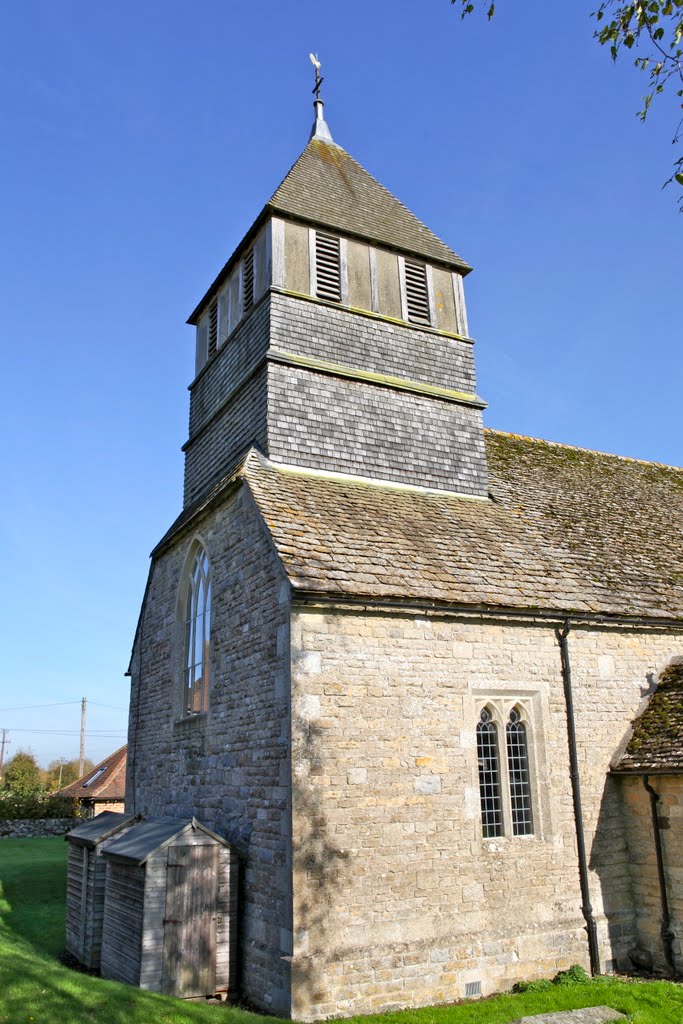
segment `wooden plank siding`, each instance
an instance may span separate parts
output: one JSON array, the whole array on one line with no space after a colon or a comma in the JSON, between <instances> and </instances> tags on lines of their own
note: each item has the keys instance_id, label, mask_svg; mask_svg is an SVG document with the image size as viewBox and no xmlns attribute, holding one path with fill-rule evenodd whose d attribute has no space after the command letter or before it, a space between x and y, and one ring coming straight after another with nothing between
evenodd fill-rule
<instances>
[{"instance_id":1,"label":"wooden plank siding","mask_svg":"<svg viewBox=\"0 0 683 1024\"><path fill-rule=\"evenodd\" d=\"M101 957L101 973L103 977L125 981L138 986L140 980L141 954L143 927L145 880L145 866L123 864L112 861L107 864L107 871Z\"/></svg>"},{"instance_id":2,"label":"wooden plank siding","mask_svg":"<svg viewBox=\"0 0 683 1024\"><path fill-rule=\"evenodd\" d=\"M66 951L73 956L82 964L91 969L98 969L100 965L106 874L106 863L101 854L113 840L125 834L134 822L132 818L117 826L111 826L104 839L91 840L84 843L77 838L70 839L67 860L66 939Z\"/></svg>"},{"instance_id":3,"label":"wooden plank siding","mask_svg":"<svg viewBox=\"0 0 683 1024\"><path fill-rule=\"evenodd\" d=\"M67 866L66 934L65 945L68 953L80 961L83 952L81 942L81 922L83 914L82 889L82 848L70 844L68 849Z\"/></svg>"}]
</instances>

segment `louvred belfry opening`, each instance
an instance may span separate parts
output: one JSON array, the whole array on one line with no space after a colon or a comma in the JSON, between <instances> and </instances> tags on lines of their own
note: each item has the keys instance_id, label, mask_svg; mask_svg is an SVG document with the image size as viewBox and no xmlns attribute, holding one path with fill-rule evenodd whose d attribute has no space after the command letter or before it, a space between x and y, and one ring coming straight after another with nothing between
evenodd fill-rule
<instances>
[{"instance_id":1,"label":"louvred belfry opening","mask_svg":"<svg viewBox=\"0 0 683 1024\"><path fill-rule=\"evenodd\" d=\"M409 322L430 326L431 322L426 272L426 265L405 259L405 279L407 312Z\"/></svg>"},{"instance_id":2,"label":"louvred belfry opening","mask_svg":"<svg viewBox=\"0 0 683 1024\"><path fill-rule=\"evenodd\" d=\"M246 255L244 259L243 294L243 309L245 314L251 310L254 304L254 252L252 247Z\"/></svg>"},{"instance_id":3,"label":"louvred belfry opening","mask_svg":"<svg viewBox=\"0 0 683 1024\"><path fill-rule=\"evenodd\" d=\"M217 346L218 322L218 302L215 298L210 306L209 315L208 350L208 355L211 356L216 352Z\"/></svg>"},{"instance_id":4,"label":"louvred belfry opening","mask_svg":"<svg viewBox=\"0 0 683 1024\"><path fill-rule=\"evenodd\" d=\"M341 275L340 238L320 232L316 232L315 245L316 271L316 295L321 298L337 302L341 302Z\"/></svg>"}]
</instances>

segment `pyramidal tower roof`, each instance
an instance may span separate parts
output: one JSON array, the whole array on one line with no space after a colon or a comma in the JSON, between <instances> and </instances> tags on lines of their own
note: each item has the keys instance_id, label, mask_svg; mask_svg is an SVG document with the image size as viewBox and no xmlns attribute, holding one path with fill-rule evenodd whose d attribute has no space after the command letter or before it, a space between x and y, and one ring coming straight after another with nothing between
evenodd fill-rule
<instances>
[{"instance_id":1,"label":"pyramidal tower roof","mask_svg":"<svg viewBox=\"0 0 683 1024\"><path fill-rule=\"evenodd\" d=\"M447 266L465 275L473 268L443 242L390 192L334 141L323 115L323 100L315 99L316 116L308 144L191 314L187 322L194 325L200 313L246 245L267 218L274 214L322 227L415 257Z\"/></svg>"},{"instance_id":2,"label":"pyramidal tower roof","mask_svg":"<svg viewBox=\"0 0 683 1024\"><path fill-rule=\"evenodd\" d=\"M322 114L322 100L315 103L317 116L309 142L266 206L268 210L320 225L416 256L452 266L462 272L467 272L472 268L441 240L341 147L334 142Z\"/></svg>"}]
</instances>

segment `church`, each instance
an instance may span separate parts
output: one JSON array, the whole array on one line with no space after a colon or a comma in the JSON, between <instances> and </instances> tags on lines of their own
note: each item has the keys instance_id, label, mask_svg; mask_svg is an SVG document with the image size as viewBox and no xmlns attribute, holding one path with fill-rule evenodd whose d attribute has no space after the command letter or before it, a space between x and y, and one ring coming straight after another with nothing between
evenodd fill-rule
<instances>
[{"instance_id":1,"label":"church","mask_svg":"<svg viewBox=\"0 0 683 1024\"><path fill-rule=\"evenodd\" d=\"M306 1020L444 1002L502 991L522 979L549 977L577 962L596 974L642 967L675 975L683 966L683 470L485 429L466 312L464 283L471 267L334 141L318 98L313 131L306 147L195 308L196 370L192 383L182 511L155 547L132 652L126 812L148 816L195 817L233 846L240 858L238 979L240 998L266 1012Z\"/></svg>"}]
</instances>

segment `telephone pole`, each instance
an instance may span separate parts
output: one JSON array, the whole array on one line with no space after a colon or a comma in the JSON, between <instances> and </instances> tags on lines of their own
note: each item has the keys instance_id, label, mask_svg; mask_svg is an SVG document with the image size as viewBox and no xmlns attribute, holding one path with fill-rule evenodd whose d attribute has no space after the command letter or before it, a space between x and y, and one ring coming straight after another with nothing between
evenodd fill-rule
<instances>
[{"instance_id":1,"label":"telephone pole","mask_svg":"<svg viewBox=\"0 0 683 1024\"><path fill-rule=\"evenodd\" d=\"M84 696L81 702L81 716L80 739L79 768L79 778L83 775L85 752L85 737L86 715L87 700Z\"/></svg>"},{"instance_id":2,"label":"telephone pole","mask_svg":"<svg viewBox=\"0 0 683 1024\"><path fill-rule=\"evenodd\" d=\"M2 739L0 743L0 784L2 783L4 767L5 746L8 741L6 739L8 731L7 729L2 729Z\"/></svg>"}]
</instances>

